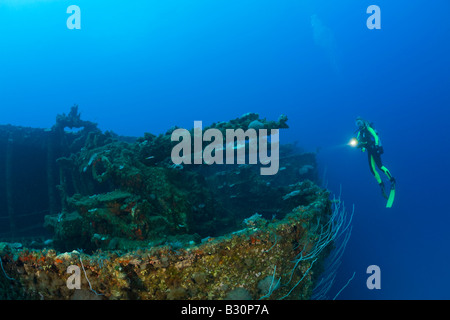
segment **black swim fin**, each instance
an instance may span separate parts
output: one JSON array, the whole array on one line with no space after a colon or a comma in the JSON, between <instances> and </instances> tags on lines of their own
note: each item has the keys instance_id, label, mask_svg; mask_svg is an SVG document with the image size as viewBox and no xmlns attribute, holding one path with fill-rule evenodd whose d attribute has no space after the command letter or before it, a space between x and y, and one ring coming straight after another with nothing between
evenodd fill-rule
<instances>
[{"instance_id":1,"label":"black swim fin","mask_svg":"<svg viewBox=\"0 0 450 320\"><path fill-rule=\"evenodd\" d=\"M386 199L388 199L388 197L385 191L385 190L384 186L385 187L383 182L382 181L379 185L381 189L383 197Z\"/></svg>"}]
</instances>

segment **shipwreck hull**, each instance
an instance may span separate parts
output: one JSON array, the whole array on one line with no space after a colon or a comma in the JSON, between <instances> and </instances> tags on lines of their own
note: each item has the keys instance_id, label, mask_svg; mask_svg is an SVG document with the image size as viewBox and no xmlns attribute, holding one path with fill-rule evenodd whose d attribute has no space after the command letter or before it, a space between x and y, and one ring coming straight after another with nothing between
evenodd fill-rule
<instances>
[{"instance_id":1,"label":"shipwreck hull","mask_svg":"<svg viewBox=\"0 0 450 320\"><path fill-rule=\"evenodd\" d=\"M215 238L205 239L201 244L180 248L165 246L138 249L128 252L100 251L90 255L75 251L59 254L54 250L33 250L22 248L14 248L14 244L2 243L0 249L4 273L0 274L1 286L9 286L10 298L54 299L240 299L310 299L317 276L322 270L322 263L332 246L330 241L321 251L321 236L317 231L322 229L316 224L319 219L331 218L331 208L327 193L323 192L311 205L297 207L282 220L270 222L258 217L249 222L247 227L234 233ZM70 266L77 266L80 271L81 289L69 289L71 280Z\"/></svg>"},{"instance_id":2,"label":"shipwreck hull","mask_svg":"<svg viewBox=\"0 0 450 320\"><path fill-rule=\"evenodd\" d=\"M336 241L348 228L345 211L338 201L330 201L329 191L319 187L315 154L303 151L294 144L279 145L279 171L275 176L260 175L260 166L247 164L225 165L174 165L170 156L174 143L171 138L172 129L157 136L148 133L138 138L120 137L110 132L101 132L93 122L81 120L76 105L69 114L58 115L56 125L47 130L7 126L0 128L1 145L7 150L4 162L6 178L0 185L6 196L0 199L1 219L5 220L4 232L0 234L0 299L7 299L231 299L311 299L326 260ZM278 121L269 121L252 112L228 122L213 123L210 127L220 131L241 128L287 129L287 117L282 115ZM14 181L24 171L23 167L41 173L28 180L26 191ZM23 154L35 155L36 162L19 162ZM40 232L30 233L26 228L37 227ZM66 132L64 128L82 128L75 132ZM28 218L32 212L34 220Z\"/></svg>"}]
</instances>

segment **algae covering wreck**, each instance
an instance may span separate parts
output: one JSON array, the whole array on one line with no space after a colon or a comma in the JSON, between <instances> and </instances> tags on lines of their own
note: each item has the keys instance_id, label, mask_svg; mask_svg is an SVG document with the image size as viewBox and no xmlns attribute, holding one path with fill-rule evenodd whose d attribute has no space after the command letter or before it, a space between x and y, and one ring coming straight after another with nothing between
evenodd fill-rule
<instances>
[{"instance_id":1,"label":"algae covering wreck","mask_svg":"<svg viewBox=\"0 0 450 320\"><path fill-rule=\"evenodd\" d=\"M272 176L260 176L260 165L243 164L227 165L190 165L174 164L169 156L174 145L171 135L175 128L157 136L149 133L139 138L117 136L114 132L101 132L94 123L82 120L75 105L69 114L58 115L54 126L47 130L7 126L0 127L1 144L7 151L4 160L7 175L3 210L0 249L0 298L5 299L298 299L325 298L332 283L336 266L350 234L350 218L339 200L332 200L328 191L319 186L315 153L304 152L294 144L281 144L279 148L279 172ZM287 129L287 117L282 115L277 121L268 121L253 112L230 121L214 123L206 129L214 128L224 132L228 129ZM32 190L24 194L8 180L24 172L14 160L27 152L30 147L35 155L37 197ZM67 132L67 128L80 130Z\"/></svg>"}]
</instances>

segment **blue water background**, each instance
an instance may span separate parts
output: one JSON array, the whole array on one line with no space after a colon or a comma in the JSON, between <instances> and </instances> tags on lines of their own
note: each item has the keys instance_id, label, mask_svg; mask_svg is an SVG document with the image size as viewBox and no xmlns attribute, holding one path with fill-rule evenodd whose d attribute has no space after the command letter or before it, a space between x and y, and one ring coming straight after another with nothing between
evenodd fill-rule
<instances>
[{"instance_id":1,"label":"blue water background","mask_svg":"<svg viewBox=\"0 0 450 320\"><path fill-rule=\"evenodd\" d=\"M174 125L191 129L194 120L202 120L204 124L236 118L247 112L256 112L270 120L276 120L281 113L288 114L290 129L281 132L280 142L297 142L308 151L318 151L320 170L329 189L338 194L341 186L343 199L349 210L354 205L353 233L344 256L338 278L330 296L338 292L355 271L356 276L339 296L340 299L450 299L450 264L449 171L450 43L449 2L444 0L422 1L328 1L204 0L102 1L0 0L0 123L37 127L52 127L57 113L67 112L74 103L79 104L83 119L98 122L100 128L124 135L141 136L145 132L162 133ZM369 171L366 155L346 145L355 130L354 120L357 115L374 122L384 145L383 161L397 180L397 197L392 209L387 209L376 182ZM370 30L366 27L367 7L373 3L381 7L381 30ZM74 4L81 8L81 30L70 30L66 27L67 7ZM373 263L381 268L381 290L368 290L366 268Z\"/></svg>"}]
</instances>

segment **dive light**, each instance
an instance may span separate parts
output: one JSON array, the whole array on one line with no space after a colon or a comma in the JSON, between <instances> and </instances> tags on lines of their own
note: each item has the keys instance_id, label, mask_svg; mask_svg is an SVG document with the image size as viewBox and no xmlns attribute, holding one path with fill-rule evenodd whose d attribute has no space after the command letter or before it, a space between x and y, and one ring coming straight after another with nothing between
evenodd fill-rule
<instances>
[{"instance_id":1,"label":"dive light","mask_svg":"<svg viewBox=\"0 0 450 320\"><path fill-rule=\"evenodd\" d=\"M355 147L358 145L358 140L356 138L352 138L349 143L350 146Z\"/></svg>"}]
</instances>

